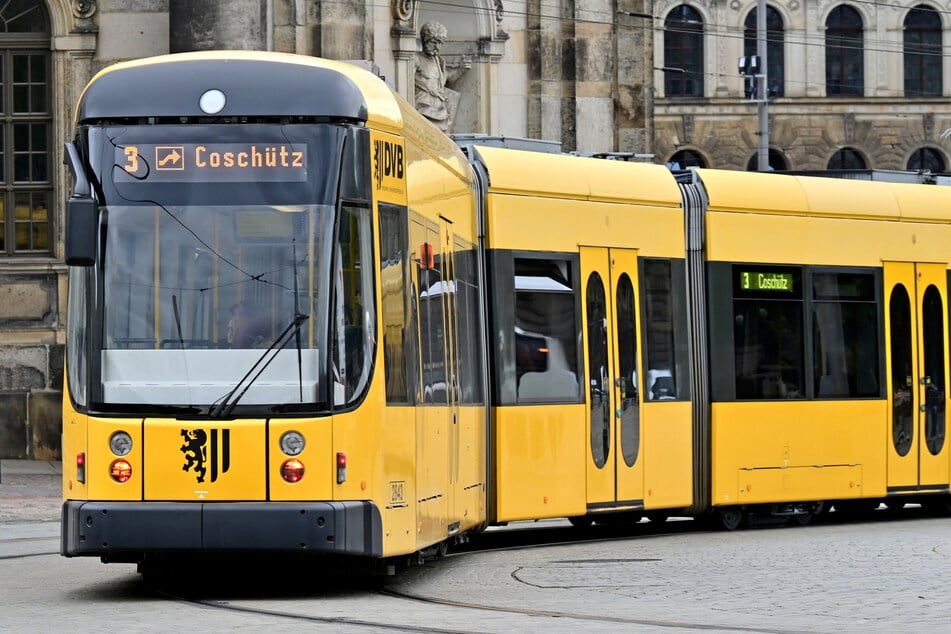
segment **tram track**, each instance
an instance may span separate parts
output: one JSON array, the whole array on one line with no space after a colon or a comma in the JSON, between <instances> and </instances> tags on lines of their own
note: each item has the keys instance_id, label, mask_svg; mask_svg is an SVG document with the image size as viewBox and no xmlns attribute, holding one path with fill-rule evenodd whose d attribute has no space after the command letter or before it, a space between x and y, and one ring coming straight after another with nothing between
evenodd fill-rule
<instances>
[{"instance_id":1,"label":"tram track","mask_svg":"<svg viewBox=\"0 0 951 634\"><path fill-rule=\"evenodd\" d=\"M27 553L7 554L0 555L0 561L13 560L35 557L59 555L59 551L51 551L49 552L41 552L37 553L31 552Z\"/></svg>"},{"instance_id":2,"label":"tram track","mask_svg":"<svg viewBox=\"0 0 951 634\"><path fill-rule=\"evenodd\" d=\"M421 566L407 568L388 578L360 576L331 566L317 574L314 567L298 559L263 570L243 558L232 570L196 565L157 583L145 578L146 596L203 609L250 615L280 623L308 624L329 631L450 633L524 631L565 631L566 627L582 630L700 632L733 631L749 634L803 634L818 630L775 627L745 618L743 614L724 615L730 622L702 620L694 614L647 610L640 612L607 610L600 614L594 605L566 602L563 610L556 601L537 601L533 593L599 589L586 583L570 586L570 579L545 569L552 566L639 564L663 560L632 556L622 542L669 537L686 532L703 533L693 522L672 521L667 523L605 524L582 529L560 525L509 528L483 533L479 538ZM59 552L51 547L51 538L26 536L2 540L14 547L38 547L43 551L0 554L0 561L55 556ZM610 553L592 553L590 557L564 554L550 559L544 551L561 547L615 542ZM474 559L475 555L503 554L497 566ZM895 520L896 513L880 512L867 522ZM511 593L502 582L506 580L530 590ZM924 513L905 511L899 525ZM475 588L492 584L494 594L481 595ZM831 524L844 524L833 517L826 520ZM202 577L193 573L195 569L203 569ZM480 571L467 580L473 569ZM625 587L608 585L604 589Z\"/></svg>"},{"instance_id":3,"label":"tram track","mask_svg":"<svg viewBox=\"0 0 951 634\"><path fill-rule=\"evenodd\" d=\"M734 624L693 622L685 620L655 619L593 614L574 611L547 610L451 599L391 588L365 590L359 598L373 596L418 604L433 608L446 608L432 621L473 623L473 618L458 614L458 609L467 613L484 612L531 618L535 628L540 631L548 627L538 619L561 625L568 621L575 622L578 629L594 628L610 626L635 627L657 630L695 631L700 632L730 631L754 634L804 634L808 630L755 627ZM491 631L484 628L450 627L409 623L394 623L392 616L385 621L345 616L326 616L299 610L276 609L238 604L230 600L219 600L190 597L166 591L158 591L157 595L165 600L217 610L309 623L362 630L443 634L464 634ZM384 610L390 615L407 614L408 610L388 607ZM510 574L517 579L518 567Z\"/></svg>"},{"instance_id":4,"label":"tram track","mask_svg":"<svg viewBox=\"0 0 951 634\"><path fill-rule=\"evenodd\" d=\"M275 610L245 606L241 606L222 601L198 599L191 599L162 593L166 599L181 603L200 606L206 608L293 620L293 621L360 628L372 628L389 631L400 632L424 632L430 634L465 634L457 628L448 629L439 627L412 625L405 625L347 617L330 617L283 610ZM472 630L473 634L478 631Z\"/></svg>"},{"instance_id":5,"label":"tram track","mask_svg":"<svg viewBox=\"0 0 951 634\"><path fill-rule=\"evenodd\" d=\"M762 634L803 634L802 630L745 627L737 625L704 624L681 621L630 618L574 612L542 610L482 604L437 598L390 590L384 590L380 594L431 604L536 617L544 617L556 619L567 619L592 624L612 624L638 626L662 629L675 628L679 629L703 631L732 631Z\"/></svg>"},{"instance_id":6,"label":"tram track","mask_svg":"<svg viewBox=\"0 0 951 634\"><path fill-rule=\"evenodd\" d=\"M531 631L544 631L550 628L563 628L569 621L575 629L609 629L616 630L705 632L732 631L753 634L804 634L805 630L749 626L740 624L708 623L674 619L644 618L569 610L549 610L488 601L464 600L404 588L412 585L415 578L439 572L433 568L477 554L526 551L574 545L645 538L660 538L690 529L673 523L651 527L647 524L620 526L603 526L586 529L551 527L539 529L500 531L498 535L420 566L404 570L378 588L371 582L357 580L352 588L354 594L343 596L370 604L377 599L397 601L404 606L412 604L424 606L421 612L412 608L385 605L378 608L390 616L385 619L317 614L305 608L290 610L247 604L253 601L265 601L275 595L266 591L267 596L240 596L223 599L195 596L167 589L159 590L156 594L166 600L213 609L325 625L345 629L381 631L466 634L470 632L490 632L525 628L517 626L490 629L474 615L478 612L512 616L513 622L531 620ZM310 589L300 588L295 596L320 602L342 597L340 587L329 589L320 585ZM519 575L524 566L513 563L508 575L518 584L531 588L531 584ZM395 622L396 614L408 619L426 618L429 623ZM471 624L458 627L444 627L435 623ZM314 608L324 611L325 604ZM431 617L420 616L432 611ZM560 560L553 563L573 563Z\"/></svg>"}]
</instances>

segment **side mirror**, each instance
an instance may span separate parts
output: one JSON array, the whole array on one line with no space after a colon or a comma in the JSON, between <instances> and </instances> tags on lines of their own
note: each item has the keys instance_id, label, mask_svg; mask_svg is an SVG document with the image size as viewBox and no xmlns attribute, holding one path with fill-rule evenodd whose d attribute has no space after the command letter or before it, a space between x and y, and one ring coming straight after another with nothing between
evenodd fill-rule
<instances>
[{"instance_id":1,"label":"side mirror","mask_svg":"<svg viewBox=\"0 0 951 634\"><path fill-rule=\"evenodd\" d=\"M66 220L65 261L68 266L91 266L95 263L98 232L98 203L91 198L73 196L67 201Z\"/></svg>"}]
</instances>

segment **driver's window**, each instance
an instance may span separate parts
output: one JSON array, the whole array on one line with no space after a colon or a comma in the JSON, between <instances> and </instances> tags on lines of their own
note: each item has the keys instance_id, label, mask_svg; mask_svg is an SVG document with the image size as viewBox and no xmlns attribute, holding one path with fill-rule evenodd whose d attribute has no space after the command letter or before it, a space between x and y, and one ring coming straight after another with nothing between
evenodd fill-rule
<instances>
[{"instance_id":1,"label":"driver's window","mask_svg":"<svg viewBox=\"0 0 951 634\"><path fill-rule=\"evenodd\" d=\"M335 247L335 275L333 285L334 304L331 313L333 337L332 352L333 362L334 404L340 406L355 402L362 394L367 384L375 345L375 310L372 283L372 242L369 210L364 207L343 205L341 212L338 237Z\"/></svg>"}]
</instances>

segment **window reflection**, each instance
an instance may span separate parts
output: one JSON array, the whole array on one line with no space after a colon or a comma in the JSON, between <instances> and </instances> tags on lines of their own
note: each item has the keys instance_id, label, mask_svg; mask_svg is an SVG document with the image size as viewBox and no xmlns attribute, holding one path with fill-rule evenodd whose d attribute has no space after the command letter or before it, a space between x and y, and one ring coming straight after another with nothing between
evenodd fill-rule
<instances>
[{"instance_id":1,"label":"window reflection","mask_svg":"<svg viewBox=\"0 0 951 634\"><path fill-rule=\"evenodd\" d=\"M678 374L678 350L675 336L678 331L674 302L680 293L675 291L671 262L667 260L646 259L644 263L643 288L644 286L645 316L646 380L644 384L645 396L646 400L671 400L684 397L678 393L680 378Z\"/></svg>"},{"instance_id":2,"label":"window reflection","mask_svg":"<svg viewBox=\"0 0 951 634\"><path fill-rule=\"evenodd\" d=\"M813 277L813 351L815 393L818 398L841 397L876 397L880 395L879 380L877 305L875 299L875 279L872 274L832 273L816 273Z\"/></svg>"},{"instance_id":3,"label":"window reflection","mask_svg":"<svg viewBox=\"0 0 951 634\"><path fill-rule=\"evenodd\" d=\"M516 373L518 401L550 401L577 402L579 398L575 336L577 321L575 317L575 293L572 286L569 262L537 259L515 259L515 317Z\"/></svg>"},{"instance_id":4,"label":"window reflection","mask_svg":"<svg viewBox=\"0 0 951 634\"><path fill-rule=\"evenodd\" d=\"M590 379L590 437L592 458L595 465L600 468L606 464L610 453L611 441L611 407L610 400L611 390L608 365L607 314L605 290L603 280L597 272L593 272L588 279L585 296L588 328L588 372Z\"/></svg>"},{"instance_id":5,"label":"window reflection","mask_svg":"<svg viewBox=\"0 0 951 634\"><path fill-rule=\"evenodd\" d=\"M896 285L892 290L889 302L892 386L893 394L892 433L894 447L899 456L904 456L909 453L914 437L913 380L912 336L911 305L909 294L903 285Z\"/></svg>"}]
</instances>

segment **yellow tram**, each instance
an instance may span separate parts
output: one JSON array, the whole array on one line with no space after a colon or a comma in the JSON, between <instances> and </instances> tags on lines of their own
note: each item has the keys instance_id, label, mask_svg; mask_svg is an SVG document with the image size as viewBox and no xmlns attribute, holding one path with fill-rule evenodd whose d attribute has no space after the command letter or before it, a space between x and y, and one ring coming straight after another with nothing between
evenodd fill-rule
<instances>
[{"instance_id":1,"label":"yellow tram","mask_svg":"<svg viewBox=\"0 0 951 634\"><path fill-rule=\"evenodd\" d=\"M756 513L805 523L833 504L840 510L913 501L948 509L951 459L945 436L951 190L946 187L706 170L675 174L662 166L513 149L511 140L474 137L457 144L428 123L376 76L352 65L299 56L253 52L204 52L157 57L108 67L91 81L77 106L75 139L66 148L75 183L67 211L67 260L70 270L64 411L63 555L143 563L182 553L280 552L351 556L379 562L443 552L450 543L493 524L566 516L575 524L683 515L714 518L731 530Z\"/></svg>"}]
</instances>

